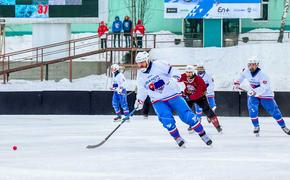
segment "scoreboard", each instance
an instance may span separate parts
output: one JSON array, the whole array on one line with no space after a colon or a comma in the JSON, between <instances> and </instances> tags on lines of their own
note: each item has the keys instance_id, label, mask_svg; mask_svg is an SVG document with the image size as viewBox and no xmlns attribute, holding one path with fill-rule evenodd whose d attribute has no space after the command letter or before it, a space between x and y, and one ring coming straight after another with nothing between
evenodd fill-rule
<instances>
[{"instance_id":1,"label":"scoreboard","mask_svg":"<svg viewBox=\"0 0 290 180\"><path fill-rule=\"evenodd\" d=\"M0 0L0 18L99 18L98 7L99 5L98 0Z\"/></svg>"}]
</instances>

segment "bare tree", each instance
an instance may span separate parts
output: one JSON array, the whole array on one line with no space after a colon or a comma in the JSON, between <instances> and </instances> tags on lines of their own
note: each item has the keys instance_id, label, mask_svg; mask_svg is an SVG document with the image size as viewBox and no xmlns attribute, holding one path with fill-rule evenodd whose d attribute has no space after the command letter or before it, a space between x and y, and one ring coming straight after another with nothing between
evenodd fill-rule
<instances>
[{"instance_id":1,"label":"bare tree","mask_svg":"<svg viewBox=\"0 0 290 180\"><path fill-rule=\"evenodd\" d=\"M150 8L150 0L124 0L129 11L132 21L134 25L135 26L138 19L140 19L144 22L142 23L145 24L148 22L149 16L150 16L148 12Z\"/></svg>"},{"instance_id":2,"label":"bare tree","mask_svg":"<svg viewBox=\"0 0 290 180\"><path fill-rule=\"evenodd\" d=\"M282 43L283 42L284 30L285 32L286 19L288 15L289 6L290 4L290 0L284 0L284 8L283 15L281 21L281 26L279 35L278 40L279 43Z\"/></svg>"}]
</instances>

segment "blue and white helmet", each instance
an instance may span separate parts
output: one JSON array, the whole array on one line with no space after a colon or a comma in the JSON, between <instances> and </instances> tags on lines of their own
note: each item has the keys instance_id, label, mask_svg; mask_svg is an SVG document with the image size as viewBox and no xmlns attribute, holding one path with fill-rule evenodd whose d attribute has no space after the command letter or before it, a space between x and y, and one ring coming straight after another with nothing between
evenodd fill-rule
<instances>
[{"instance_id":1,"label":"blue and white helmet","mask_svg":"<svg viewBox=\"0 0 290 180\"><path fill-rule=\"evenodd\" d=\"M140 63L146 61L148 64L149 62L149 60L150 56L148 52L144 51L145 52L139 52L136 56L135 61L136 63Z\"/></svg>"},{"instance_id":2,"label":"blue and white helmet","mask_svg":"<svg viewBox=\"0 0 290 180\"><path fill-rule=\"evenodd\" d=\"M190 72L194 73L195 71L195 70L194 66L190 65L187 65L185 69L185 72Z\"/></svg>"},{"instance_id":3,"label":"blue and white helmet","mask_svg":"<svg viewBox=\"0 0 290 180\"><path fill-rule=\"evenodd\" d=\"M150 56L148 52L144 51L145 52L140 52L136 55L135 62L138 63L145 62L147 63L147 67L145 68L141 68L141 70L140 68L141 72L145 72L147 69L149 65L150 60Z\"/></svg>"},{"instance_id":4,"label":"blue and white helmet","mask_svg":"<svg viewBox=\"0 0 290 180\"><path fill-rule=\"evenodd\" d=\"M118 64L112 64L111 67L111 72L114 73L117 71L119 71L120 67Z\"/></svg>"},{"instance_id":5,"label":"blue and white helmet","mask_svg":"<svg viewBox=\"0 0 290 180\"><path fill-rule=\"evenodd\" d=\"M248 59L248 64L254 64L259 65L259 61L257 57L255 56L252 57Z\"/></svg>"}]
</instances>

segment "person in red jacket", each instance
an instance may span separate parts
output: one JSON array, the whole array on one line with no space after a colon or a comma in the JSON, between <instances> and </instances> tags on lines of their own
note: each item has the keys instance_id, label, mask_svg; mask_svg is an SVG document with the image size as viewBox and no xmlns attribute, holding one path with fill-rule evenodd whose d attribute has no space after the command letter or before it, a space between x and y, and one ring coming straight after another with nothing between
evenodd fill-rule
<instances>
[{"instance_id":1,"label":"person in red jacket","mask_svg":"<svg viewBox=\"0 0 290 180\"><path fill-rule=\"evenodd\" d=\"M98 36L101 40L101 48L104 49L102 48L107 48L107 44L106 40L107 38L106 34L108 33L108 28L105 24L104 21L101 21L98 29Z\"/></svg>"},{"instance_id":2,"label":"person in red jacket","mask_svg":"<svg viewBox=\"0 0 290 180\"><path fill-rule=\"evenodd\" d=\"M139 19L135 28L134 31L136 38L137 42L137 46L138 48L142 48L142 40L145 33L145 28L143 24L142 25L142 21L143 20Z\"/></svg>"},{"instance_id":3,"label":"person in red jacket","mask_svg":"<svg viewBox=\"0 0 290 180\"><path fill-rule=\"evenodd\" d=\"M195 74L194 71L195 71L193 66L189 65L186 68L186 73L182 74L179 80L177 81L182 82L185 84L185 88L183 94L183 95L189 106L189 107L193 108L194 103L198 104L202 109L204 114L208 117L209 121L214 125L218 132L219 132L223 131L219 123L217 116L214 111L210 108L208 101L207 102L206 91L207 87L203 79ZM188 131L192 131L192 127L189 127Z\"/></svg>"}]
</instances>

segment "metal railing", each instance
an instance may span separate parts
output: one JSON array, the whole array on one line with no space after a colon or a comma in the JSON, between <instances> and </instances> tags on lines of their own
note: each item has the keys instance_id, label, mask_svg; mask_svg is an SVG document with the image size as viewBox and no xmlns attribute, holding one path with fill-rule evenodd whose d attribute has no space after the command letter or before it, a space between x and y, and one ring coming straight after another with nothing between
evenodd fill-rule
<instances>
[{"instance_id":1,"label":"metal railing","mask_svg":"<svg viewBox=\"0 0 290 180\"><path fill-rule=\"evenodd\" d=\"M34 68L40 68L40 80L44 80L44 66L47 70L48 65L62 62L69 61L69 78L72 82L72 61L79 58L93 55L102 53L106 53L106 58L106 62L111 63L113 62L112 55L113 51L128 51L132 52L141 51L147 51L152 48L156 47L156 35L152 34L146 34L142 40L144 46L134 47L136 46L112 48L114 47L101 48L100 45L101 41L97 35L66 41L38 47L7 53L0 55L0 69L1 69L0 73L3 77L4 84L6 83L10 74L12 73ZM108 40L112 39L112 34L108 34ZM26 63L24 64L19 64L18 62ZM110 57L107 53L110 52ZM133 60L130 61L133 63Z\"/></svg>"}]
</instances>

